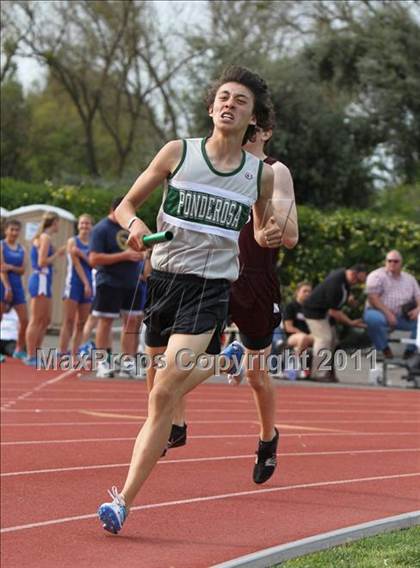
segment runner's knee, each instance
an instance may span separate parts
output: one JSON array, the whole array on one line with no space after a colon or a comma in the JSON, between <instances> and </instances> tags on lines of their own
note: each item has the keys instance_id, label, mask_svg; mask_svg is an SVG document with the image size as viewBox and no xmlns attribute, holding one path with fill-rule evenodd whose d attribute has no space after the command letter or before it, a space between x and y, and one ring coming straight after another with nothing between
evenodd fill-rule
<instances>
[{"instance_id":1,"label":"runner's knee","mask_svg":"<svg viewBox=\"0 0 420 568\"><path fill-rule=\"evenodd\" d=\"M75 318L69 317L71 318L67 318L66 323L66 324L69 329L73 329L74 327L75 322Z\"/></svg>"},{"instance_id":2,"label":"runner's knee","mask_svg":"<svg viewBox=\"0 0 420 568\"><path fill-rule=\"evenodd\" d=\"M76 331L78 332L82 332L86 321L82 321L78 320L76 324Z\"/></svg>"},{"instance_id":3,"label":"runner's knee","mask_svg":"<svg viewBox=\"0 0 420 568\"><path fill-rule=\"evenodd\" d=\"M160 414L165 411L169 410L173 410L177 401L177 397L175 396L175 392L169 388L165 385L157 383L159 384L155 384L151 390L149 397L149 412L152 413Z\"/></svg>"},{"instance_id":4,"label":"runner's knee","mask_svg":"<svg viewBox=\"0 0 420 568\"><path fill-rule=\"evenodd\" d=\"M247 380L249 385L255 390L260 390L266 387L267 381L268 379L266 371L262 370L247 370Z\"/></svg>"}]
</instances>

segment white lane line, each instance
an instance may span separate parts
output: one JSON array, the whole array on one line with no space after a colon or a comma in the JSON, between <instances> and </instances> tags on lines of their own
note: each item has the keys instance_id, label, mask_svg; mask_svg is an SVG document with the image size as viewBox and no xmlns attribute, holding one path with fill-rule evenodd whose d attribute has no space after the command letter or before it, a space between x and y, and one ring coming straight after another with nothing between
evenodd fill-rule
<instances>
[{"instance_id":1,"label":"white lane line","mask_svg":"<svg viewBox=\"0 0 420 568\"><path fill-rule=\"evenodd\" d=\"M278 453L277 455L281 457L310 457L346 455L350 456L367 454L410 453L420 452L420 448L404 449L397 448L397 449L354 450L325 451L313 452L290 452ZM2 473L0 477L4 478L7 477L26 476L42 474L57 473L65 473L71 471L82 471L98 469L127 467L130 463L111 464L105 464L86 466L78 466L63 468L55 468ZM159 465L208 462L213 462L229 460L249 459L254 458L255 454L243 455L215 456L199 458L184 458L173 460L161 460L157 462Z\"/></svg>"},{"instance_id":2,"label":"white lane line","mask_svg":"<svg viewBox=\"0 0 420 568\"><path fill-rule=\"evenodd\" d=\"M2 384L0 388L0 392L2 393L9 392L21 392L25 389L24 388L28 386L32 387L34 383L32 382L34 381L28 381L24 383L18 383L22 385L23 386L17 387L13 387L6 386Z\"/></svg>"},{"instance_id":3,"label":"white lane line","mask_svg":"<svg viewBox=\"0 0 420 568\"><path fill-rule=\"evenodd\" d=\"M122 421L97 421L87 422L83 421L77 422L46 422L2 423L0 428L13 427L19 428L36 427L66 426L107 425L136 425L136 421L144 419L142 416L126 416L130 420ZM316 424L320 425L327 424L332 424L336 425L343 424L363 424L416 424L420 425L420 421L410 420L358 420L336 420L329 420L311 421L299 420L299 425L312 424ZM254 424L254 420L188 420L192 424L228 424L232 425L241 424ZM290 425L294 424L289 420ZM115 417L121 417L120 414Z\"/></svg>"},{"instance_id":4,"label":"white lane line","mask_svg":"<svg viewBox=\"0 0 420 568\"><path fill-rule=\"evenodd\" d=\"M128 421L97 421L87 422L83 421L77 422L48 422L16 423L1 423L0 427L2 428L15 427L20 428L33 427L37 426L41 427L62 426L68 426L72 427L77 426L84 427L82 426L107 425L127 425L136 426L137 424L132 420ZM243 423L249 424L249 421L243 421Z\"/></svg>"},{"instance_id":5,"label":"white lane line","mask_svg":"<svg viewBox=\"0 0 420 568\"><path fill-rule=\"evenodd\" d=\"M226 395L219 398L195 398L194 394L188 397L189 402L194 403L202 403L215 402L219 404L248 404L253 405L253 401L251 397L243 398L236 397L227 399ZM403 412L407 410L408 405L402 402L397 404L387 404L375 403L368 401L361 402L346 401L346 407L359 406L373 408L377 407L381 409L393 409L397 413L399 406ZM47 396L41 397L32 397L30 401L67 402L81 401L86 402L86 396L78 398ZM118 402L127 402L146 401L148 397L147 393L140 394L136 391L128 391L124 389L116 392L126 395L132 392L138 396L126 398L117 398ZM77 393L85 395L88 393L105 393L101 390L54 389L54 391L62 395L65 393ZM319 407L319 402L310 400L297 400L293 402L293 406L315 406ZM115 397L107 397L103 396L98 398L89 397L89 402L102 402L111 401L115 402ZM418 403L412 400L411 405L414 410L420 411L420 398ZM322 404L333 406L338 404L333 401L323 401ZM21 392L21 389L4 389L3 393L14 391ZM43 393L45 394L53 392L51 388ZM282 402L292 402L286 399ZM107 390L105 394L108 394Z\"/></svg>"},{"instance_id":6,"label":"white lane line","mask_svg":"<svg viewBox=\"0 0 420 568\"><path fill-rule=\"evenodd\" d=\"M353 400L371 399L371 401L394 399L396 393L399 399L410 399L418 395L415 391L409 390L406 391L402 390L397 393L393 391L373 390L362 390L349 387L345 389L335 390L318 388L308 390L306 384L295 384L291 386L286 384L279 384L275 382L273 383L279 391L291 399L299 400L303 398L309 398L313 400L340 400L347 403L350 395ZM125 381L111 380L107 379L90 381L83 377L77 383L82 388L101 388L102 390L120 392L119 386L128 390L139 392L143 388L145 388L145 381L141 380L129 383ZM213 383L206 382L198 387L198 391L206 391L219 394L227 387L234 388L239 392L248 389L248 385L244 383L237 388L229 386L227 382ZM4 375L2 383L4 387L14 387L18 385L30 383L30 380L26 378L10 380Z\"/></svg>"},{"instance_id":7,"label":"white lane line","mask_svg":"<svg viewBox=\"0 0 420 568\"><path fill-rule=\"evenodd\" d=\"M134 435L133 437L122 437L100 438L67 439L61 440L41 440L25 441L5 442L1 442L0 446L19 446L28 445L61 444L69 444L74 443L78 444L87 443L103 443L125 441L132 441L136 439ZM255 433L254 435L239 435L236 437L244 437L251 436L255 437ZM196 438L196 436L189 436L188 439Z\"/></svg>"},{"instance_id":8,"label":"white lane line","mask_svg":"<svg viewBox=\"0 0 420 568\"><path fill-rule=\"evenodd\" d=\"M327 481L268 488L246 491L221 494L171 501L147 504L148 505L135 506L131 508L130 514L135 511L160 508L165 507L186 505L228 499L253 495L305 489L314 489L322 487L331 487L349 484L374 482L398 479L405 479L420 476L420 472L409 473L386 476L380 476ZM2 528L1 533L15 532L21 530L25 530L70 522L97 518L96 513L82 515L55 519L33 523Z\"/></svg>"},{"instance_id":9,"label":"white lane line","mask_svg":"<svg viewBox=\"0 0 420 568\"><path fill-rule=\"evenodd\" d=\"M368 437L381 437L412 436L413 432L356 432L337 432L333 433L329 432L323 432L285 433L280 429L281 438L297 438L301 439L309 437ZM102 438L53 440L27 441L20 441L2 442L1 445L10 446L32 444L46 444L55 443L59 444L66 443L86 443L94 442L96 443L118 441L126 441L135 440L135 436L131 437L122 437ZM257 433L241 434L201 435L189 436L188 439L218 439L255 438Z\"/></svg>"},{"instance_id":10,"label":"white lane line","mask_svg":"<svg viewBox=\"0 0 420 568\"><path fill-rule=\"evenodd\" d=\"M284 409L280 407L279 411L282 415L287 414L341 414L349 414L353 415L358 414L366 414L370 415L374 414L399 415L403 415L412 414L420 416L420 409L395 411L385 410L374 410L370 409L364 410L322 409L318 408L313 410L291 409ZM136 408L127 407L121 408L90 408L86 409L76 408L47 408L25 409L2 409L4 414L23 413L53 413L89 411L102 412L120 412L132 410L136 410ZM208 408L188 408L188 414L218 413L241 414L255 414L255 409L251 408L249 410L239 409L232 409Z\"/></svg>"},{"instance_id":11,"label":"white lane line","mask_svg":"<svg viewBox=\"0 0 420 568\"><path fill-rule=\"evenodd\" d=\"M8 402L3 406L2 406L0 410L4 412L11 412L10 406L14 405L19 402L28 398L33 394L38 392L43 389L49 386L57 383L70 376L76 372L73 368L62 373L57 376L37 384L36 386L20 395L15 398L15 399Z\"/></svg>"},{"instance_id":12,"label":"white lane line","mask_svg":"<svg viewBox=\"0 0 420 568\"><path fill-rule=\"evenodd\" d=\"M335 404L345 402L345 406L362 405L369 405L369 407L378 407L382 408L388 406L391 408L399 407L406 409L408 403L414 406L420 404L420 396L418 400L411 399L406 401L395 402L387 399L385 403L380 402L376 397L375 400L369 400L364 397L359 399L352 396L352 400L341 397L314 397L306 398L300 397L296 399L288 397L281 400L294 405L314 405L319 406L319 403L334 406ZM110 388L95 389L85 388L69 388L65 386L59 389L49 388L43 393L57 393L61 394L68 393L74 393L82 395L86 393L91 393L110 394L115 393L119 395L132 393L136 395L135 399L147 399L147 393L139 392L139 388L135 389L122 388L118 389ZM219 397L213 396L217 393L209 393L212 399L205 397L204 393L197 391L189 395L188 400L193 402L214 400L216 402L223 402L230 403L226 398L226 394L232 395L230 388L227 384L224 388L225 392ZM234 402L247 402L251 401L250 395L245 398L241 398L237 389L234 398ZM0 392L21 392L22 388L17 389L2 388ZM26 384L33 386L32 381ZM249 388L248 395L252 394ZM241 391L241 395L246 394ZM48 397L47 400L52 400Z\"/></svg>"},{"instance_id":13,"label":"white lane line","mask_svg":"<svg viewBox=\"0 0 420 568\"><path fill-rule=\"evenodd\" d=\"M29 445L60 444L77 443L75 444L88 443L104 443L120 441L132 441L137 438L133 436L131 437L119 437L97 438L66 439L40 440L21 440L17 441L1 442L0 446L16 446ZM402 436L412 435L412 432L396 432L398 433L386 432L371 433L367 432L344 432L296 433L291 434L283 432L281 425L280 430L281 438L287 437L326 436L371 436L383 437ZM187 440L200 439L228 439L255 438L258 434L254 433L247 434L198 435L189 435Z\"/></svg>"},{"instance_id":14,"label":"white lane line","mask_svg":"<svg viewBox=\"0 0 420 568\"><path fill-rule=\"evenodd\" d=\"M7 386L14 385L12 386L21 385L25 385L30 384L28 385L33 385L33 383L31 380L27 379L19 380L15 380L11 381L9 380L5 377L3 377L3 383L2 381L3 386ZM4 375L6 374L4 373L3 373Z\"/></svg>"},{"instance_id":15,"label":"white lane line","mask_svg":"<svg viewBox=\"0 0 420 568\"><path fill-rule=\"evenodd\" d=\"M226 396L224 399L203 398L199 399L189 399L189 403L206 403L213 402L218 404L224 403L229 405L244 404L252 405L253 403L252 399L250 398L246 400L226 400ZM46 397L38 398L32 397L30 402L61 402L82 402L86 403L87 397L85 396L80 398L70 398L64 397L60 398L50 397ZM125 402L131 402L134 404L137 402L146 403L148 396L136 397L122 398L118 397L117 401L118 403ZM94 402L101 402L105 403L109 401L115 403L117 398L115 397L104 397L96 398L88 397L89 403ZM403 407L404 412L408 407Z\"/></svg>"},{"instance_id":16,"label":"white lane line","mask_svg":"<svg viewBox=\"0 0 420 568\"><path fill-rule=\"evenodd\" d=\"M335 395L331 392L322 397L314 392L309 393L305 390L300 390L296 397L290 392L280 391L285 399L296 404L317 403L335 404L336 402L350 404L361 404L366 403L377 405L384 403L401 405L409 403L417 403L420 399L420 395L413 391L400 392L402 396L396 397L394 391L392 396L385 396L384 391L375 391L373 396L367 396L371 393L367 390L361 395L359 390L353 391L345 396ZM54 393L74 393L97 392L102 394L123 393L131 393L137 396L147 396L145 381L141 380L138 384L118 382L118 387L102 382L97 386L82 381L78 381L58 389L53 386L45 392ZM218 389L211 388L213 385L202 385L189 394L189 398L209 396L225 399L227 393L235 398L248 397L252 390L246 385L242 385L238 388L230 386L226 383L220 384ZM1 391L10 390L21 390L23 385L33 385L33 381L28 380L14 384L2 383L0 387Z\"/></svg>"}]
</instances>

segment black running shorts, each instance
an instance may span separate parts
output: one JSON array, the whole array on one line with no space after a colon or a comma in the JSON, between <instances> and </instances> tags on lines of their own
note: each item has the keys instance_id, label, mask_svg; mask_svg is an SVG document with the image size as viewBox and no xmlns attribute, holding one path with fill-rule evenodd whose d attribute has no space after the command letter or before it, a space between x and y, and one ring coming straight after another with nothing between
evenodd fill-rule
<instances>
[{"instance_id":1,"label":"black running shorts","mask_svg":"<svg viewBox=\"0 0 420 568\"><path fill-rule=\"evenodd\" d=\"M148 280L148 291L145 309L146 343L149 347L166 347L172 334L200 335L214 328L215 330L206 352L210 354L219 354L221 347L221 335L227 321L229 301L230 283L227 279L205 279L194 275L169 273L153 270Z\"/></svg>"},{"instance_id":2,"label":"black running shorts","mask_svg":"<svg viewBox=\"0 0 420 568\"><path fill-rule=\"evenodd\" d=\"M112 318L119 318L121 313L128 313L132 315L142 315L144 306L146 291L146 283L140 282L138 288L117 288L106 284L102 284L97 287L92 310L92 315L101 317Z\"/></svg>"}]
</instances>

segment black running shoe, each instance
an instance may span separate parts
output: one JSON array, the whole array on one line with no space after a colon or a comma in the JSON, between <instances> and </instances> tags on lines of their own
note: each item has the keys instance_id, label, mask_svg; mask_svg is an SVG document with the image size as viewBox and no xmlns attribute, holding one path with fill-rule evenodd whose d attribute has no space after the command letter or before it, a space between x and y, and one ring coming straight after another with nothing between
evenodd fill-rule
<instances>
[{"instance_id":1,"label":"black running shoe","mask_svg":"<svg viewBox=\"0 0 420 568\"><path fill-rule=\"evenodd\" d=\"M172 448L179 447L186 445L187 437L187 425L180 426L172 424L171 432L166 446L161 456L161 457L165 456L167 450Z\"/></svg>"},{"instance_id":2,"label":"black running shoe","mask_svg":"<svg viewBox=\"0 0 420 568\"><path fill-rule=\"evenodd\" d=\"M182 446L186 445L187 437L187 425L180 426L173 424L170 435L168 441L168 449Z\"/></svg>"},{"instance_id":3,"label":"black running shoe","mask_svg":"<svg viewBox=\"0 0 420 568\"><path fill-rule=\"evenodd\" d=\"M273 474L277 465L277 450L279 435L277 428L274 429L276 433L272 441L266 442L259 440L258 449L256 453L257 456L253 472L253 481L258 484L261 484L267 481Z\"/></svg>"}]
</instances>

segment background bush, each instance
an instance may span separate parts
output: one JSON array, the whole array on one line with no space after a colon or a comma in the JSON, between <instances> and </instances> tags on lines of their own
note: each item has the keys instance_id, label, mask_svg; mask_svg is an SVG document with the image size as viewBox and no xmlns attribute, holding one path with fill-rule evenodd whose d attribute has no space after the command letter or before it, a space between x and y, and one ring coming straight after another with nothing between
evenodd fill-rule
<instances>
[{"instance_id":1,"label":"background bush","mask_svg":"<svg viewBox=\"0 0 420 568\"><path fill-rule=\"evenodd\" d=\"M8 178L1 178L1 204L5 209L12 210L21 206L33 204L46 204L60 207L73 213L76 217L83 213L90 213L96 222L108 214L110 204L114 198L127 192L128 187L119 188L115 187L103 188L97 187L65 185L55 186L48 182L41 184L36 184ZM151 195L147 202L141 207L141 217L153 231L156 225L156 215L161 201L162 191L158 190Z\"/></svg>"},{"instance_id":2,"label":"background bush","mask_svg":"<svg viewBox=\"0 0 420 568\"><path fill-rule=\"evenodd\" d=\"M307 280L315 285L325 278L331 270L341 267L348 267L356 263L365 263L370 271L384 264L385 253L393 248L398 249L404 257L404 269L420 278L420 224L393 216L389 217L367 211L340 210L328 214L309 207L298 207L300 236L298 245L295 249L281 252L278 265L278 273L283 290L283 297L289 298L300 281Z\"/></svg>"},{"instance_id":3,"label":"background bush","mask_svg":"<svg viewBox=\"0 0 420 568\"><path fill-rule=\"evenodd\" d=\"M280 252L278 266L278 274L281 284L284 305L292 299L297 283L304 280L311 282L314 286L324 279L331 270L361 262L365 263L370 271L384 265L385 253L394 248L398 249L404 257L404 269L420 278L420 225L401 217L390 217L370 211L341 210L328 214L309 207L298 207L300 237L298 246L294 250ZM365 330L352 328L338 324L339 348L370 347L370 340ZM344 311L352 318L361 318L366 298L363 285L351 288L358 305L353 307L345 306Z\"/></svg>"}]
</instances>

